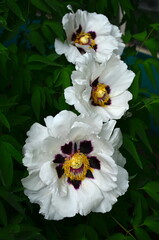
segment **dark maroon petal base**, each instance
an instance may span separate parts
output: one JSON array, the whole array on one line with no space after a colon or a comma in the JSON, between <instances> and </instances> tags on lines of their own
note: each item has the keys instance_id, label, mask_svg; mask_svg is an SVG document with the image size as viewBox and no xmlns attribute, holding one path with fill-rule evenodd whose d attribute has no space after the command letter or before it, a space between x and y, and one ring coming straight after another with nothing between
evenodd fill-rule
<instances>
[{"instance_id":1,"label":"dark maroon petal base","mask_svg":"<svg viewBox=\"0 0 159 240\"><path fill-rule=\"evenodd\" d=\"M96 37L96 33L93 31L89 31L88 33L90 34L92 39L94 40Z\"/></svg>"},{"instance_id":2,"label":"dark maroon petal base","mask_svg":"<svg viewBox=\"0 0 159 240\"><path fill-rule=\"evenodd\" d=\"M94 156L90 157L89 158L90 167L96 169L100 169L100 161Z\"/></svg>"},{"instance_id":3,"label":"dark maroon petal base","mask_svg":"<svg viewBox=\"0 0 159 240\"><path fill-rule=\"evenodd\" d=\"M57 173L59 178L61 178L64 173L63 165L58 165L56 168Z\"/></svg>"},{"instance_id":4,"label":"dark maroon petal base","mask_svg":"<svg viewBox=\"0 0 159 240\"><path fill-rule=\"evenodd\" d=\"M67 154L68 155L72 154L72 144L73 146L72 142L68 142L70 143L63 145L65 146L61 146L61 150L63 154Z\"/></svg>"},{"instance_id":5,"label":"dark maroon petal base","mask_svg":"<svg viewBox=\"0 0 159 240\"><path fill-rule=\"evenodd\" d=\"M91 85L92 87L96 87L98 84L99 82L97 77L92 83Z\"/></svg>"},{"instance_id":6,"label":"dark maroon petal base","mask_svg":"<svg viewBox=\"0 0 159 240\"><path fill-rule=\"evenodd\" d=\"M93 148L91 141L89 141L85 140L85 141L80 142L80 147L79 148L81 153L88 154L92 152Z\"/></svg>"},{"instance_id":7,"label":"dark maroon petal base","mask_svg":"<svg viewBox=\"0 0 159 240\"><path fill-rule=\"evenodd\" d=\"M70 185L71 183L76 190L79 189L81 182L80 180L71 180L69 177L67 181Z\"/></svg>"},{"instance_id":8,"label":"dark maroon petal base","mask_svg":"<svg viewBox=\"0 0 159 240\"><path fill-rule=\"evenodd\" d=\"M93 179L94 178L92 172L89 170L88 169L86 176L88 178L92 178Z\"/></svg>"},{"instance_id":9,"label":"dark maroon petal base","mask_svg":"<svg viewBox=\"0 0 159 240\"><path fill-rule=\"evenodd\" d=\"M55 159L52 161L55 163L64 163L65 159L61 154L57 154L56 156L55 154Z\"/></svg>"}]
</instances>

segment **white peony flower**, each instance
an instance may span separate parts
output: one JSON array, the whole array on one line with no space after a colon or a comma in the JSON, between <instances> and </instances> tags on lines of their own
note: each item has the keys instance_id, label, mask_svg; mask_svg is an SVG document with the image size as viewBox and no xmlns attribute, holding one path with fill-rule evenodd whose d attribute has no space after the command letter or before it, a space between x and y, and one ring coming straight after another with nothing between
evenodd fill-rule
<instances>
[{"instance_id":1,"label":"white peony flower","mask_svg":"<svg viewBox=\"0 0 159 240\"><path fill-rule=\"evenodd\" d=\"M105 15L94 13L90 13L86 11L79 10L75 13L69 13L65 15L62 19L63 27L66 33L67 39L64 43L57 39L55 41L55 50L59 55L64 54L69 62L76 63L78 57L87 52L92 54L96 60L101 63L110 58L110 57L114 51L117 54L121 54L123 50L125 45L123 43L121 39L121 34L118 27L111 24Z\"/></svg>"},{"instance_id":2,"label":"white peony flower","mask_svg":"<svg viewBox=\"0 0 159 240\"><path fill-rule=\"evenodd\" d=\"M103 121L107 121L109 119L120 119L125 112L129 108L128 101L132 99L132 94L127 90L131 84L133 80L134 76L133 72L127 69L127 65L116 56L114 55L106 62L102 64L95 62L90 54L87 54L78 60L76 67L77 70L72 72L72 78L73 86L66 88L64 92L66 101L69 104L74 106L78 112L87 115L91 114L93 112L102 117Z\"/></svg>"},{"instance_id":3,"label":"white peony flower","mask_svg":"<svg viewBox=\"0 0 159 240\"><path fill-rule=\"evenodd\" d=\"M111 210L113 204L117 201L117 197L124 194L128 187L128 172L123 168L125 160L118 150L122 142L121 134L119 129L113 130L116 122L113 120L108 122L103 125L101 119L97 116L85 117L77 115L69 111L62 111L54 117L49 116L45 119L46 127L35 122L27 134L28 136L24 149L24 153L23 164L27 167L29 174L26 178L22 179L22 183L25 189L25 193L29 198L32 203L38 203L40 206L40 212L44 215L46 219L55 220L59 220L65 217L71 217L78 213L82 215L86 215L91 212L107 212Z\"/></svg>"}]
</instances>

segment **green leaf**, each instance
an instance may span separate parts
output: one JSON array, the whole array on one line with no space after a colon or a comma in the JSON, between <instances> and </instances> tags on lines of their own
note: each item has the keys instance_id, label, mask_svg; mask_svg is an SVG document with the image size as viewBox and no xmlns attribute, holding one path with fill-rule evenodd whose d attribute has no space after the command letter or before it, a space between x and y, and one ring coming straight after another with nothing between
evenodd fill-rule
<instances>
[{"instance_id":1,"label":"green leaf","mask_svg":"<svg viewBox=\"0 0 159 240\"><path fill-rule=\"evenodd\" d=\"M135 77L131 86L129 89L133 96L133 99L134 101L138 99L137 98L139 93L139 85L141 76L141 72L138 72Z\"/></svg>"},{"instance_id":2,"label":"green leaf","mask_svg":"<svg viewBox=\"0 0 159 240\"><path fill-rule=\"evenodd\" d=\"M125 236L121 233L118 233L114 234L106 239L107 240L124 240L125 238Z\"/></svg>"},{"instance_id":3,"label":"green leaf","mask_svg":"<svg viewBox=\"0 0 159 240\"><path fill-rule=\"evenodd\" d=\"M156 87L156 83L153 72L152 65L148 62L150 61L145 60L147 61L144 61L143 65L148 77L149 77L150 81L153 85L155 87Z\"/></svg>"},{"instance_id":4,"label":"green leaf","mask_svg":"<svg viewBox=\"0 0 159 240\"><path fill-rule=\"evenodd\" d=\"M42 11L49 13L51 13L50 10L50 8L46 5L48 4L44 4L46 3L42 0L31 0L31 3L35 6Z\"/></svg>"},{"instance_id":5,"label":"green leaf","mask_svg":"<svg viewBox=\"0 0 159 240\"><path fill-rule=\"evenodd\" d=\"M142 42L144 41L147 36L147 32L146 31L142 31L144 32L138 33L133 35L134 38Z\"/></svg>"},{"instance_id":6,"label":"green leaf","mask_svg":"<svg viewBox=\"0 0 159 240\"><path fill-rule=\"evenodd\" d=\"M138 198L136 199L135 200L135 204L134 213L132 221L132 223L135 229L137 227L140 225L142 221L142 205L140 195L135 196Z\"/></svg>"},{"instance_id":7,"label":"green leaf","mask_svg":"<svg viewBox=\"0 0 159 240\"><path fill-rule=\"evenodd\" d=\"M151 27L155 30L159 31L159 23L153 23L155 24L150 24Z\"/></svg>"},{"instance_id":8,"label":"green leaf","mask_svg":"<svg viewBox=\"0 0 159 240\"><path fill-rule=\"evenodd\" d=\"M147 240L151 240L151 239L147 232L142 228L138 228L136 229L135 230L135 234L138 240L143 240L141 239Z\"/></svg>"},{"instance_id":9,"label":"green leaf","mask_svg":"<svg viewBox=\"0 0 159 240\"><path fill-rule=\"evenodd\" d=\"M151 152L152 152L152 148L151 147L147 136L146 133L147 128L145 124L142 120L135 118L134 118L130 120L130 129L132 134L131 135L135 137L136 134L140 139Z\"/></svg>"},{"instance_id":10,"label":"green leaf","mask_svg":"<svg viewBox=\"0 0 159 240\"><path fill-rule=\"evenodd\" d=\"M132 140L131 140L129 135L125 134L123 134L123 147L130 153L136 162L138 166L142 169L143 169L142 163L136 150L136 148Z\"/></svg>"},{"instance_id":11,"label":"green leaf","mask_svg":"<svg viewBox=\"0 0 159 240\"><path fill-rule=\"evenodd\" d=\"M21 10L18 5L16 1L14 0L6 0L8 6L11 11L18 17L23 21L25 21L25 19L23 18Z\"/></svg>"},{"instance_id":12,"label":"green leaf","mask_svg":"<svg viewBox=\"0 0 159 240\"><path fill-rule=\"evenodd\" d=\"M0 189L0 194L1 198L2 198L11 206L18 212L21 214L25 213L24 212L24 210L19 202L20 200L16 195L11 192L10 192L6 190L2 187Z\"/></svg>"},{"instance_id":13,"label":"green leaf","mask_svg":"<svg viewBox=\"0 0 159 240\"><path fill-rule=\"evenodd\" d=\"M52 31L54 32L57 37L63 41L64 41L64 31L62 26L61 23L54 21L45 21L45 25L49 26Z\"/></svg>"},{"instance_id":14,"label":"green leaf","mask_svg":"<svg viewBox=\"0 0 159 240\"><path fill-rule=\"evenodd\" d=\"M28 63L37 62L43 63L47 65L56 66L61 66L61 65L54 62L59 56L56 54L52 54L47 56L43 56L36 54L35 55L31 55L28 60Z\"/></svg>"},{"instance_id":15,"label":"green leaf","mask_svg":"<svg viewBox=\"0 0 159 240\"><path fill-rule=\"evenodd\" d=\"M14 146L9 143L6 142L5 145L6 149L15 160L17 160L17 162L21 163L22 161L22 153L18 151L17 150Z\"/></svg>"},{"instance_id":16,"label":"green leaf","mask_svg":"<svg viewBox=\"0 0 159 240\"><path fill-rule=\"evenodd\" d=\"M29 32L28 39L29 39L31 44L42 54L46 53L45 52L44 40L43 40L42 36L39 32L35 31L34 31L30 33Z\"/></svg>"},{"instance_id":17,"label":"green leaf","mask_svg":"<svg viewBox=\"0 0 159 240\"><path fill-rule=\"evenodd\" d=\"M143 191L144 189L146 193L153 199L158 203L159 203L159 184L156 180L156 182L154 181L150 181L152 182L148 182L145 186L144 184L144 187L142 187Z\"/></svg>"},{"instance_id":18,"label":"green leaf","mask_svg":"<svg viewBox=\"0 0 159 240\"><path fill-rule=\"evenodd\" d=\"M31 77L31 72L26 66L23 70L23 80L25 88L28 94L30 91Z\"/></svg>"},{"instance_id":19,"label":"green leaf","mask_svg":"<svg viewBox=\"0 0 159 240\"><path fill-rule=\"evenodd\" d=\"M159 49L159 43L157 39L153 38L150 38L144 42L144 45L148 48L152 55L153 56L156 58L157 57L157 53Z\"/></svg>"},{"instance_id":20,"label":"green leaf","mask_svg":"<svg viewBox=\"0 0 159 240\"><path fill-rule=\"evenodd\" d=\"M6 143L2 141L0 141L0 151L1 155L0 166L0 177L2 181L3 185L8 186L10 186L12 182L13 172L13 165L11 156L9 152L8 151L7 143Z\"/></svg>"},{"instance_id":21,"label":"green leaf","mask_svg":"<svg viewBox=\"0 0 159 240\"><path fill-rule=\"evenodd\" d=\"M158 234L159 234L159 217L155 216L149 216L151 217L147 217L144 222L143 224L146 226L152 231Z\"/></svg>"},{"instance_id":22,"label":"green leaf","mask_svg":"<svg viewBox=\"0 0 159 240\"><path fill-rule=\"evenodd\" d=\"M37 119L38 121L40 117L41 101L41 92L40 87L35 87L32 94L31 102L33 110Z\"/></svg>"},{"instance_id":23,"label":"green leaf","mask_svg":"<svg viewBox=\"0 0 159 240\"><path fill-rule=\"evenodd\" d=\"M6 211L1 201L0 203L0 221L5 227L7 224L7 216Z\"/></svg>"},{"instance_id":24,"label":"green leaf","mask_svg":"<svg viewBox=\"0 0 159 240\"><path fill-rule=\"evenodd\" d=\"M8 121L8 120L4 114L0 111L0 123L6 127L6 129L7 127L9 131L10 129L10 125Z\"/></svg>"}]
</instances>

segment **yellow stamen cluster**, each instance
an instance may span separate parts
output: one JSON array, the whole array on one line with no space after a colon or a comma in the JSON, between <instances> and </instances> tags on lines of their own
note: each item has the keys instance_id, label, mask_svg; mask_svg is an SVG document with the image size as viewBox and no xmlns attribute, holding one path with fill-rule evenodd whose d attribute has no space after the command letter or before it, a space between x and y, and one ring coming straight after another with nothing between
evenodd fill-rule
<instances>
[{"instance_id":1,"label":"yellow stamen cluster","mask_svg":"<svg viewBox=\"0 0 159 240\"><path fill-rule=\"evenodd\" d=\"M94 38L93 40L90 33L86 33L82 32L78 34L77 33L76 38L74 42L79 44L82 45L90 45L90 48L93 48L96 44Z\"/></svg>"},{"instance_id":2,"label":"yellow stamen cluster","mask_svg":"<svg viewBox=\"0 0 159 240\"><path fill-rule=\"evenodd\" d=\"M90 171L91 169L89 165L89 161L86 155L82 153L78 152L74 154L73 155L71 158L65 158L65 161L63 165L63 168L66 176L72 180L84 180L85 177L89 168Z\"/></svg>"},{"instance_id":3,"label":"yellow stamen cluster","mask_svg":"<svg viewBox=\"0 0 159 240\"><path fill-rule=\"evenodd\" d=\"M98 83L97 86L92 88L91 96L91 100L92 99L94 104L104 107L106 106L106 104L110 98L108 93L107 92L106 87L107 87L106 85L102 83Z\"/></svg>"}]
</instances>

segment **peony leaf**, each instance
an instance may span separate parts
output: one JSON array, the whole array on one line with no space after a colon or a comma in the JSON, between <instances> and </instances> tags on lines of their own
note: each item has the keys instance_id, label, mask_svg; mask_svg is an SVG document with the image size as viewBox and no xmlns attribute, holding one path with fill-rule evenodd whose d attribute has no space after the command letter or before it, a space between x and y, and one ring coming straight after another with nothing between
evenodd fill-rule
<instances>
[{"instance_id":1,"label":"peony leaf","mask_svg":"<svg viewBox=\"0 0 159 240\"><path fill-rule=\"evenodd\" d=\"M8 151L7 145L5 144L8 144L2 141L0 141L0 152L1 156L0 167L0 177L4 186L10 186L12 182L13 172L13 164L11 156L9 152Z\"/></svg>"},{"instance_id":2,"label":"peony leaf","mask_svg":"<svg viewBox=\"0 0 159 240\"><path fill-rule=\"evenodd\" d=\"M13 13L23 21L25 21L25 20L22 15L22 12L17 3L15 0L6 0L8 7Z\"/></svg>"},{"instance_id":3,"label":"peony leaf","mask_svg":"<svg viewBox=\"0 0 159 240\"><path fill-rule=\"evenodd\" d=\"M121 233L118 233L114 234L106 239L107 240L124 240L125 238L125 236Z\"/></svg>"},{"instance_id":4,"label":"peony leaf","mask_svg":"<svg viewBox=\"0 0 159 240\"><path fill-rule=\"evenodd\" d=\"M141 188L144 189L148 195L158 203L159 203L159 184L156 180L156 183L155 181L151 181L144 185L145 186Z\"/></svg>"},{"instance_id":5,"label":"peony leaf","mask_svg":"<svg viewBox=\"0 0 159 240\"><path fill-rule=\"evenodd\" d=\"M147 36L147 32L146 31L142 31L144 32L138 33L133 35L134 38L142 42L144 41Z\"/></svg>"},{"instance_id":6,"label":"peony leaf","mask_svg":"<svg viewBox=\"0 0 159 240\"><path fill-rule=\"evenodd\" d=\"M11 206L18 212L21 214L25 213L24 212L24 210L19 202L20 200L16 195L11 192L10 192L6 190L2 187L0 189L0 194L1 198L2 198Z\"/></svg>"},{"instance_id":7,"label":"peony leaf","mask_svg":"<svg viewBox=\"0 0 159 240\"><path fill-rule=\"evenodd\" d=\"M143 169L142 163L136 150L136 148L133 142L130 138L129 135L125 134L123 134L123 146L132 156L136 162L138 166L142 169Z\"/></svg>"},{"instance_id":8,"label":"peony leaf","mask_svg":"<svg viewBox=\"0 0 159 240\"><path fill-rule=\"evenodd\" d=\"M51 13L50 10L50 8L46 5L48 4L44 4L46 3L42 0L31 0L31 3L35 6L42 11L49 13Z\"/></svg>"},{"instance_id":9,"label":"peony leaf","mask_svg":"<svg viewBox=\"0 0 159 240\"><path fill-rule=\"evenodd\" d=\"M159 217L155 216L150 216L146 218L143 224L146 226L152 231L158 234L159 234Z\"/></svg>"},{"instance_id":10,"label":"peony leaf","mask_svg":"<svg viewBox=\"0 0 159 240\"><path fill-rule=\"evenodd\" d=\"M0 203L0 221L5 227L7 224L7 216L6 211L1 201Z\"/></svg>"},{"instance_id":11,"label":"peony leaf","mask_svg":"<svg viewBox=\"0 0 159 240\"><path fill-rule=\"evenodd\" d=\"M142 228L136 228L135 230L135 234L138 240L139 238L139 240L142 239L147 240L151 240L151 239L147 232Z\"/></svg>"},{"instance_id":12,"label":"peony leaf","mask_svg":"<svg viewBox=\"0 0 159 240\"><path fill-rule=\"evenodd\" d=\"M6 127L6 129L7 127L9 131L10 129L10 125L8 121L8 120L4 114L0 111L0 123Z\"/></svg>"}]
</instances>

